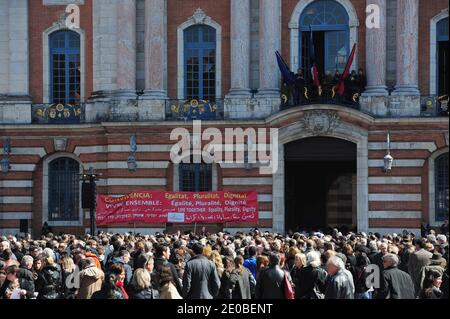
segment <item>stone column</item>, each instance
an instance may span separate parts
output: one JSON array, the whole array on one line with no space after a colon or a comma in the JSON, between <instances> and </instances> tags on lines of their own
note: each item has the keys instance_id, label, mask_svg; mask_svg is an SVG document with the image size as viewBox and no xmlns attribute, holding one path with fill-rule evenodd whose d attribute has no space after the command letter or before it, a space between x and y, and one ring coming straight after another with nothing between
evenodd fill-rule
<instances>
[{"instance_id":1,"label":"stone column","mask_svg":"<svg viewBox=\"0 0 450 319\"><path fill-rule=\"evenodd\" d=\"M117 2L117 16L118 20L117 39L117 87L116 94L119 98L132 99L136 98L136 0L122 0Z\"/></svg>"},{"instance_id":2,"label":"stone column","mask_svg":"<svg viewBox=\"0 0 450 319\"><path fill-rule=\"evenodd\" d=\"M281 50L281 0L260 0L260 28L259 32L260 64L260 86L258 96L279 97L280 87L280 75L276 59L275 52Z\"/></svg>"},{"instance_id":3,"label":"stone column","mask_svg":"<svg viewBox=\"0 0 450 319\"><path fill-rule=\"evenodd\" d=\"M29 35L28 30L28 0L22 0L12 1L2 0L0 3L0 16L1 20L0 41L0 78L0 98L0 124L24 124L31 123L31 102L29 94L29 54L28 39Z\"/></svg>"},{"instance_id":4,"label":"stone column","mask_svg":"<svg viewBox=\"0 0 450 319\"><path fill-rule=\"evenodd\" d=\"M249 87L250 77L250 0L231 0L231 89L228 98L246 98L250 97L250 91Z\"/></svg>"},{"instance_id":5,"label":"stone column","mask_svg":"<svg viewBox=\"0 0 450 319\"><path fill-rule=\"evenodd\" d=\"M366 66L367 86L364 94L372 96L387 96L388 94L386 84L386 0L367 0L366 2L367 6L372 5L377 5L380 10L380 28L366 28Z\"/></svg>"},{"instance_id":6,"label":"stone column","mask_svg":"<svg viewBox=\"0 0 450 319\"><path fill-rule=\"evenodd\" d=\"M160 100L168 98L165 88L166 70L167 35L166 20L167 9L166 11L166 0L146 0L145 3L145 93L144 98Z\"/></svg>"},{"instance_id":7,"label":"stone column","mask_svg":"<svg viewBox=\"0 0 450 319\"><path fill-rule=\"evenodd\" d=\"M418 40L419 34L419 0L397 0L397 77L397 83L393 95L404 95L409 96L420 95L418 88L418 69L419 65L418 56L418 52L419 44Z\"/></svg>"}]
</instances>

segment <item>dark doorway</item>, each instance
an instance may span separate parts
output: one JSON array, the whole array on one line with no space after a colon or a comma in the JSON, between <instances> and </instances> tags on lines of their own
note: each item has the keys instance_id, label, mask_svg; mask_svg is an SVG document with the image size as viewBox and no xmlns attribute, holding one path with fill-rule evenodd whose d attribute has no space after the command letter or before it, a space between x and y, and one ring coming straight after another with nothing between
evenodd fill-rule
<instances>
[{"instance_id":1,"label":"dark doorway","mask_svg":"<svg viewBox=\"0 0 450 319\"><path fill-rule=\"evenodd\" d=\"M302 231L324 230L329 227L336 227L352 229L356 226L356 144L338 139L322 137L315 137L300 140L285 145L285 208L286 212L285 219L285 230Z\"/></svg>"}]
</instances>

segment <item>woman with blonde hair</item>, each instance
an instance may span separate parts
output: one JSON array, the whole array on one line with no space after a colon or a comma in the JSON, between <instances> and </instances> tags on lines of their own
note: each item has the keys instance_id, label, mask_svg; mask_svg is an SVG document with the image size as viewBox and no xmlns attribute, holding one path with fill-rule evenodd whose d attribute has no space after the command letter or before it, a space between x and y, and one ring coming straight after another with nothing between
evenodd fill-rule
<instances>
[{"instance_id":1,"label":"woman with blonde hair","mask_svg":"<svg viewBox=\"0 0 450 319\"><path fill-rule=\"evenodd\" d=\"M151 281L151 277L148 271L143 268L138 268L134 273L130 286L131 290L130 299L159 299L159 292L152 288Z\"/></svg>"},{"instance_id":2,"label":"woman with blonde hair","mask_svg":"<svg viewBox=\"0 0 450 319\"><path fill-rule=\"evenodd\" d=\"M221 278L224 271L224 267L220 253L217 251L215 250L211 252L209 256L209 259L214 262L219 278Z\"/></svg>"},{"instance_id":3,"label":"woman with blonde hair","mask_svg":"<svg viewBox=\"0 0 450 319\"><path fill-rule=\"evenodd\" d=\"M65 299L74 299L75 297L76 292L77 288L71 288L67 286L67 280L69 276L73 274L76 268L72 258L66 254L62 254L61 257L60 262L61 266L62 288L62 292Z\"/></svg>"}]
</instances>

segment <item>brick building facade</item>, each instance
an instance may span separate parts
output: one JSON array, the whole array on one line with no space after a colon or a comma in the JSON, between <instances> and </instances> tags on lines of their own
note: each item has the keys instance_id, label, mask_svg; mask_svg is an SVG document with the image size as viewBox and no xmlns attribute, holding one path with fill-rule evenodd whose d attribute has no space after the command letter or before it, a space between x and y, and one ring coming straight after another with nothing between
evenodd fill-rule
<instances>
[{"instance_id":1,"label":"brick building facade","mask_svg":"<svg viewBox=\"0 0 450 319\"><path fill-rule=\"evenodd\" d=\"M214 163L208 167L208 190L258 191L259 222L255 224L225 224L213 226L232 231L256 227L282 232L304 226L317 227L344 225L363 231L400 232L404 229L418 232L422 223L438 226L448 217L448 114L440 96L449 94L442 77L449 75L442 56L448 56L448 2L444 0L221 0L217 1L203 0L0 0L0 144L11 148L1 156L9 162L9 168L0 173L0 233L17 233L21 226L38 235L45 221L57 231L82 233L89 228L89 213L81 209L81 186L68 177L91 167L103 175L97 186L100 194L121 195L137 190L183 190L183 170L171 161L169 151L174 142L170 138L171 129L182 127L192 131L192 114L181 116L178 106L196 109L194 101L208 100L203 106L215 105L218 109L202 121L202 128L279 128L278 171L272 175L262 175L256 163ZM352 69L363 68L367 76L367 88L352 107L333 102L307 103L281 108L281 79L274 52L279 50L292 70L302 67L306 16L315 10L330 10L337 5L345 25L328 21L313 22L315 38L325 38L316 50L325 55L333 50L332 41L341 41L347 50L357 43L357 51ZM80 29L66 29L65 9L70 2L79 5ZM146 225L112 225L110 230L147 232L167 229L167 224ZM381 11L380 28L366 29L366 6L376 4ZM131 135L136 137L136 172L128 169ZM392 171L383 171L389 133L390 153L394 159ZM311 201L326 203L326 208L313 205ZM58 33L66 44L58 47ZM330 68L325 56L322 69ZM64 208L72 212L67 216L60 213ZM309 176L324 181L315 184ZM66 183L56 181L58 174ZM203 35L203 41L191 40Z\"/></svg>"}]
</instances>

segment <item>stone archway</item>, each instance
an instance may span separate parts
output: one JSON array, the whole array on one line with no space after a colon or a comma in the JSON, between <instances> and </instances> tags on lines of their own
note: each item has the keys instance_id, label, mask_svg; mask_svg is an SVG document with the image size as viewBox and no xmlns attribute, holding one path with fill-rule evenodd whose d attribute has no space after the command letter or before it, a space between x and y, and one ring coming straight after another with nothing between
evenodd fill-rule
<instances>
[{"instance_id":1,"label":"stone archway","mask_svg":"<svg viewBox=\"0 0 450 319\"><path fill-rule=\"evenodd\" d=\"M285 117L295 116L295 113L302 113L301 117L287 125L279 127L278 168L277 172L273 176L273 229L275 232L284 233L285 229L285 180L284 145L290 142L310 137L329 137L346 140L356 144L357 182L357 230L367 232L369 228L368 203L368 134L367 130L351 122L342 120L339 114L344 112L353 117L359 118L366 121L371 121L370 117L354 110L325 105L312 105L314 106L301 107L295 108L279 114L271 119L273 121Z\"/></svg>"}]
</instances>

